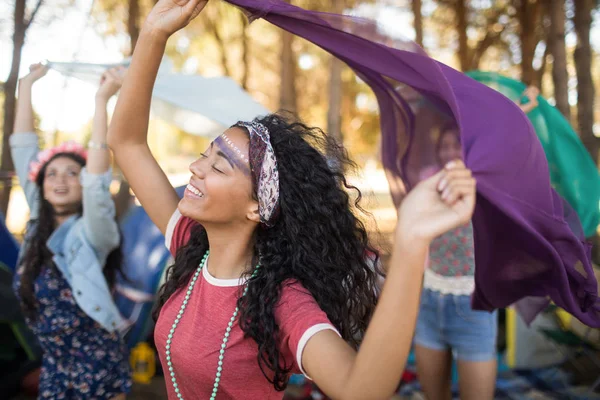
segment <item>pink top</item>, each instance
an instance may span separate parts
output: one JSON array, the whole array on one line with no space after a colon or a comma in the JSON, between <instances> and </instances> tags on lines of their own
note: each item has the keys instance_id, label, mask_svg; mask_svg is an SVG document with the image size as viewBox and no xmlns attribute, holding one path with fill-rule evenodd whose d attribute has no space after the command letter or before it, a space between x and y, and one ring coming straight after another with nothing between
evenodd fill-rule
<instances>
[{"instance_id":1,"label":"pink top","mask_svg":"<svg viewBox=\"0 0 600 400\"><path fill-rule=\"evenodd\" d=\"M176 329L171 346L171 359L180 392L184 399L209 399L212 392L222 340L227 326L234 311L244 283L243 279L217 279L210 275L207 268L203 268L201 276L197 281L183 316ZM335 329L309 292L297 283L291 282L283 286L280 302L275 313L281 336L281 353L288 365L293 365L293 373L302 373L302 351L311 337L322 330ZM263 375L257 362L258 346L252 338L245 338L239 324L235 323L229 337L223 363L223 368L217 399L283 399L283 392L277 392ZM162 308L155 330L155 340L161 362L166 373L166 383L169 399L177 399L166 361L165 347L168 334L179 311L188 286L186 283L185 289L181 289L171 296ZM167 227L166 242L172 254L187 242L195 222L176 211Z\"/></svg>"}]
</instances>

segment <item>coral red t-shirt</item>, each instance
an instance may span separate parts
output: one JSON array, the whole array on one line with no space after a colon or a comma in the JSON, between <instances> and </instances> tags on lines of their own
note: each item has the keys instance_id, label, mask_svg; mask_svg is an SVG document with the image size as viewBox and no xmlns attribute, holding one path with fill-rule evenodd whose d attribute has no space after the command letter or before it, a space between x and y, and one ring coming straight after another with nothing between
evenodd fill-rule
<instances>
[{"instance_id":1,"label":"coral red t-shirt","mask_svg":"<svg viewBox=\"0 0 600 400\"><path fill-rule=\"evenodd\" d=\"M212 393L222 339L236 306L244 281L236 279L218 279L211 276L206 267L202 272L194 287L185 311L175 331L171 346L171 360L179 389L184 399L209 399ZM283 286L280 302L275 312L282 340L280 350L288 365L293 364L293 373L303 373L301 362L303 349L310 338L321 331L334 328L309 292L296 282ZM245 339L237 321L232 328L226 348L217 399L282 399L284 392L277 392L263 375L257 362L258 346L252 338ZM177 399L166 361L165 347L168 334L179 311L187 290L187 283L184 289L180 289L170 297L163 307L155 328L155 340L165 375L169 399ZM173 255L189 240L191 228L197 223L176 211L169 223L166 234L166 243Z\"/></svg>"}]
</instances>

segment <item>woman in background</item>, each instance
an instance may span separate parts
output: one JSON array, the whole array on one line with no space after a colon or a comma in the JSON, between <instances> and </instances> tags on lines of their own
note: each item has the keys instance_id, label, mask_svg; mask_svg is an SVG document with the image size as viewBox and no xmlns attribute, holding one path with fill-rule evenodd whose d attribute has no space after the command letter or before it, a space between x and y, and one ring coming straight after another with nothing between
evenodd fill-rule
<instances>
[{"instance_id":1,"label":"woman in background","mask_svg":"<svg viewBox=\"0 0 600 400\"><path fill-rule=\"evenodd\" d=\"M468 222L437 237L431 243L424 278L424 284L414 340L418 379L428 400L440 400L451 399L451 369L453 356L457 361L459 380L460 398L464 400L480 400L493 399L494 394L497 363L496 357L497 313L492 313L472 310L470 300L475 285L474 278L475 266L472 224ZM459 132L454 125L445 125L441 130L436 146L437 165L426 169L420 178L425 179L436 173L451 160L462 159L462 151Z\"/></svg>"},{"instance_id":2,"label":"woman in background","mask_svg":"<svg viewBox=\"0 0 600 400\"><path fill-rule=\"evenodd\" d=\"M30 217L14 283L29 325L44 351L39 389L39 399L124 399L131 386L127 352L119 332L126 325L113 302L111 291L121 266L120 236L109 186L112 179L109 150L106 144L107 122L107 102L120 88L124 71L117 69L107 71L103 76L96 94L96 109L88 151L78 144L71 142L40 152L34 126L31 96L33 84L47 73L47 67L37 64L30 67L30 73L20 80L15 127L10 139L11 150L16 170L30 209Z\"/></svg>"}]
</instances>

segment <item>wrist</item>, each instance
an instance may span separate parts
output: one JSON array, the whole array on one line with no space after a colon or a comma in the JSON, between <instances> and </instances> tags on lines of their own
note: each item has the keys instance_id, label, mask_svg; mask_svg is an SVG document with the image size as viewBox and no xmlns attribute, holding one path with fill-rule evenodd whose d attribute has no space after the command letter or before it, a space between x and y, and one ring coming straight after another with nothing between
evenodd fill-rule
<instances>
[{"instance_id":1,"label":"wrist","mask_svg":"<svg viewBox=\"0 0 600 400\"><path fill-rule=\"evenodd\" d=\"M400 222L396 225L395 236L395 243L400 246L406 248L414 247L415 248L428 248L433 238L428 235L424 230L420 229L417 224L404 224Z\"/></svg>"},{"instance_id":2,"label":"wrist","mask_svg":"<svg viewBox=\"0 0 600 400\"><path fill-rule=\"evenodd\" d=\"M393 247L392 257L394 260L390 265L391 267L396 268L401 267L406 268L410 271L416 272L416 276L422 276L423 271L429 250L431 241L423 238L418 235L414 235L410 232L407 232L398 228L395 235L395 239Z\"/></svg>"},{"instance_id":3,"label":"wrist","mask_svg":"<svg viewBox=\"0 0 600 400\"><path fill-rule=\"evenodd\" d=\"M108 96L103 93L96 93L96 105L106 105L107 102L108 104L108 99L110 99L110 96Z\"/></svg>"},{"instance_id":4,"label":"wrist","mask_svg":"<svg viewBox=\"0 0 600 400\"><path fill-rule=\"evenodd\" d=\"M111 96L107 96L107 95L101 93L97 93L95 97L95 102L97 107L98 106L106 107L107 104Z\"/></svg>"},{"instance_id":5,"label":"wrist","mask_svg":"<svg viewBox=\"0 0 600 400\"><path fill-rule=\"evenodd\" d=\"M23 78L18 81L18 86L19 92L23 90L31 90L32 86L33 86L33 82L25 78Z\"/></svg>"},{"instance_id":6,"label":"wrist","mask_svg":"<svg viewBox=\"0 0 600 400\"><path fill-rule=\"evenodd\" d=\"M165 45L171 34L159 29L155 28L151 23L145 22L142 27L140 34L140 38L144 38L144 39L163 44Z\"/></svg>"}]
</instances>

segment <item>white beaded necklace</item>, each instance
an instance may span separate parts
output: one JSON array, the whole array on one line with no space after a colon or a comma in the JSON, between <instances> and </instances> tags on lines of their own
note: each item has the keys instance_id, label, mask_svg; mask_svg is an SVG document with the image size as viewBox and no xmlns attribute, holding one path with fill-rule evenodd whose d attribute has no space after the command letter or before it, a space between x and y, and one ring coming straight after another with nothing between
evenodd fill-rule
<instances>
[{"instance_id":1,"label":"white beaded necklace","mask_svg":"<svg viewBox=\"0 0 600 400\"><path fill-rule=\"evenodd\" d=\"M178 399L183 400L183 396L179 390L175 375L171 358L171 346L175 330L183 314L189 300L196 281L203 267L205 267L209 254L208 250L203 257L188 287L188 289L178 314L169 333L166 344L166 359L173 386ZM212 393L210 400L216 399L222 371L223 371L223 362L225 350L227 346L228 339L234 323L239 311L237 305L226 329L221 346L218 364ZM260 265L258 263L251 277L255 277ZM247 283L243 292L242 297L246 295L248 288Z\"/></svg>"}]
</instances>

